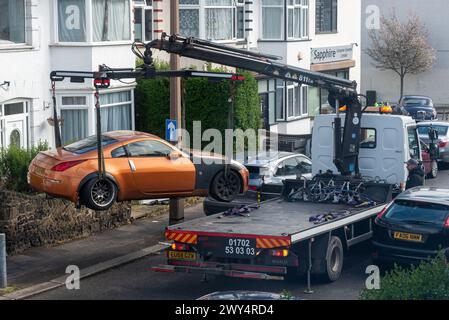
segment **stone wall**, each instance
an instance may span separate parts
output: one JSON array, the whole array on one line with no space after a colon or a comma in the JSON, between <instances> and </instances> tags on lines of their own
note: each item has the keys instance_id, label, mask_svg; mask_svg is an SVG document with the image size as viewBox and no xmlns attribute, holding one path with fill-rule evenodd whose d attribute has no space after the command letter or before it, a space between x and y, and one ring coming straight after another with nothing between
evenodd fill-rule
<instances>
[{"instance_id":1,"label":"stone wall","mask_svg":"<svg viewBox=\"0 0 449 320\"><path fill-rule=\"evenodd\" d=\"M48 199L43 195L27 195L15 192L0 190L0 233L5 233L7 241L7 250L9 254L19 253L31 247L44 246L50 246L85 237L97 232L114 228L132 222L130 203L118 203L107 211L97 212L86 208L76 209L73 203L60 199Z\"/></svg>"}]
</instances>

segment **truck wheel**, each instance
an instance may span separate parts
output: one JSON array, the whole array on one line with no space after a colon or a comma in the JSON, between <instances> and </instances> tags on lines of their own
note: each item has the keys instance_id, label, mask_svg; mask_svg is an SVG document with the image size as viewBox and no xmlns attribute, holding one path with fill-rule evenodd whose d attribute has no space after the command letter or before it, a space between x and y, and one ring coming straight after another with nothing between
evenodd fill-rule
<instances>
[{"instance_id":1,"label":"truck wheel","mask_svg":"<svg viewBox=\"0 0 449 320\"><path fill-rule=\"evenodd\" d=\"M438 173L438 162L436 161L432 161L432 167L431 171L428 175L429 178L433 179L437 177Z\"/></svg>"},{"instance_id":2,"label":"truck wheel","mask_svg":"<svg viewBox=\"0 0 449 320\"><path fill-rule=\"evenodd\" d=\"M91 209L100 211L109 209L112 206L116 199L117 193L117 187L111 180L107 179L103 179L93 178L86 183L82 189L80 193L80 199L83 204L87 207Z\"/></svg>"},{"instance_id":3,"label":"truck wheel","mask_svg":"<svg viewBox=\"0 0 449 320\"><path fill-rule=\"evenodd\" d=\"M326 272L327 280L334 282L340 278L343 266L344 255L343 246L341 241L339 237L332 236L329 243L327 250L326 257Z\"/></svg>"},{"instance_id":4,"label":"truck wheel","mask_svg":"<svg viewBox=\"0 0 449 320\"><path fill-rule=\"evenodd\" d=\"M224 171L220 171L215 177L212 182L210 190L212 197L219 201L228 202L234 200L239 193L241 188L241 183L240 178L236 172L231 170L226 178Z\"/></svg>"}]
</instances>

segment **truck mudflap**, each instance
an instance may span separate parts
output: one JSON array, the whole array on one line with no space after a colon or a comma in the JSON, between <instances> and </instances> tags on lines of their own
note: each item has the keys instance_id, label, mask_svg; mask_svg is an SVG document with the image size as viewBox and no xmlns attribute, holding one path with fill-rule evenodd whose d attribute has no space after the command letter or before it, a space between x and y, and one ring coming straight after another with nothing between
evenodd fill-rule
<instances>
[{"instance_id":1,"label":"truck mudflap","mask_svg":"<svg viewBox=\"0 0 449 320\"><path fill-rule=\"evenodd\" d=\"M225 266L211 263L195 263L197 264L183 265L161 265L151 268L150 270L155 272L176 273L174 272L187 273L194 273L210 275L218 275L236 278L264 280L284 280L284 277L287 272L287 269L283 267L261 266L239 265L229 264ZM275 273L276 275L268 274L270 273Z\"/></svg>"}]
</instances>

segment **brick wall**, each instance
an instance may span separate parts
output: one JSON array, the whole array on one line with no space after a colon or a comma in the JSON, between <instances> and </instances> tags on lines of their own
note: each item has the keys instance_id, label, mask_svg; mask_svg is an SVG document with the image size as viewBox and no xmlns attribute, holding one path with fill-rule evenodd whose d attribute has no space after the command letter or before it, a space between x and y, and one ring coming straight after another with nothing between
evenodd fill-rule
<instances>
[{"instance_id":1,"label":"brick wall","mask_svg":"<svg viewBox=\"0 0 449 320\"><path fill-rule=\"evenodd\" d=\"M7 241L7 250L9 254L19 253L31 247L50 246L85 237L97 232L114 228L132 222L130 203L118 203L107 211L97 212L86 208L76 209L73 203L59 199L48 199L43 195L27 195L10 191L0 190L0 233L5 233Z\"/></svg>"}]
</instances>

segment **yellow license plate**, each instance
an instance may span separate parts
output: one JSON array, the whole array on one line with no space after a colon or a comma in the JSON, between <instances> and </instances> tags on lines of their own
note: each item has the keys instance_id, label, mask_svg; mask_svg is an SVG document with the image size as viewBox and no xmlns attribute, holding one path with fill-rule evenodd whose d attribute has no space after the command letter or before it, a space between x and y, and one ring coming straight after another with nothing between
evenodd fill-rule
<instances>
[{"instance_id":1,"label":"yellow license plate","mask_svg":"<svg viewBox=\"0 0 449 320\"><path fill-rule=\"evenodd\" d=\"M173 251L168 251L168 259L178 260L191 261L195 261L197 257L195 252L191 252Z\"/></svg>"},{"instance_id":2,"label":"yellow license plate","mask_svg":"<svg viewBox=\"0 0 449 320\"><path fill-rule=\"evenodd\" d=\"M394 238L396 239L408 241L419 242L423 242L423 236L419 234L415 234L400 232L394 232Z\"/></svg>"}]
</instances>

